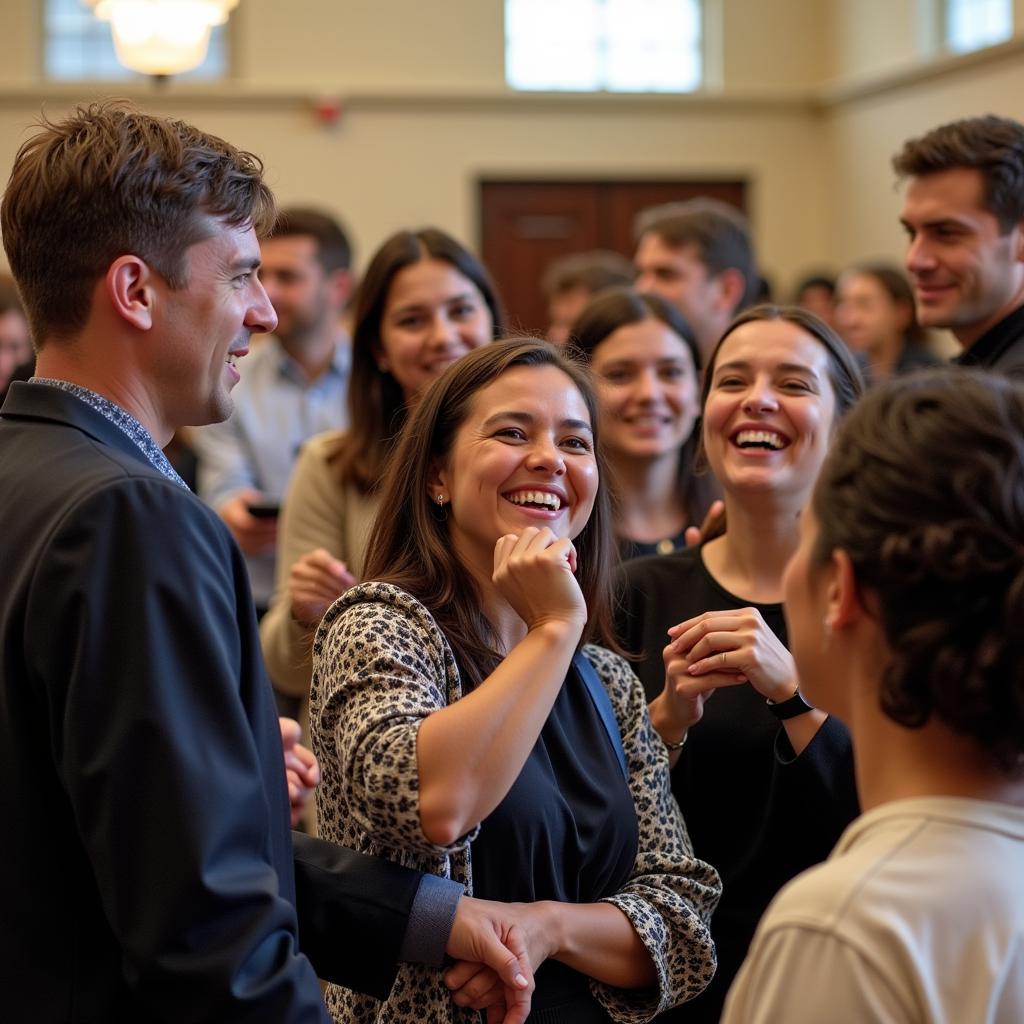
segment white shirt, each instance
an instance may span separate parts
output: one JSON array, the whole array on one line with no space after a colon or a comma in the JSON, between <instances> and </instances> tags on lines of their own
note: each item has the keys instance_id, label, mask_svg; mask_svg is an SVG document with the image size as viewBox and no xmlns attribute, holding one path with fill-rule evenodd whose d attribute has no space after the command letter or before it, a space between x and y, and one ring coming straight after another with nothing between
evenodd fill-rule
<instances>
[{"instance_id":1,"label":"white shirt","mask_svg":"<svg viewBox=\"0 0 1024 1024\"><path fill-rule=\"evenodd\" d=\"M1019 1024L1024 1021L1024 810L1001 804L954 798L922 798L892 802L865 814L847 828L828 861L800 875L781 890L762 918L747 958L730 991L722 1020L723 1024L862 1024L876 1021L933 1024Z\"/></svg>"}]
</instances>

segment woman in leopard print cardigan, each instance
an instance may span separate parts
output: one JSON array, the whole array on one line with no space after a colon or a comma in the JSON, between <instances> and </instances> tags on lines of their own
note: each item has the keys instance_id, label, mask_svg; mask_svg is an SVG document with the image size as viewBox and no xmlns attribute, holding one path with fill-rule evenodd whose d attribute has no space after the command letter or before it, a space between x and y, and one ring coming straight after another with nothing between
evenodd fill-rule
<instances>
[{"instance_id":1,"label":"woman in leopard print cardigan","mask_svg":"<svg viewBox=\"0 0 1024 1024\"><path fill-rule=\"evenodd\" d=\"M651 727L642 688L623 658L586 640L610 638L608 573L612 555L606 502L600 489L593 396L584 370L545 343L525 340L490 345L460 360L428 391L405 427L381 490L381 515L370 541L365 584L348 591L327 613L314 641L313 738L324 776L317 798L321 831L327 838L456 880L479 896L513 903L537 975L532 1020L549 1024L643 1021L701 991L714 972L714 952L706 924L721 891L716 872L696 859L669 787L666 749ZM439 969L403 964L389 999L382 1003L337 987L328 991L328 1005L337 1022L468 1022L499 993L486 971L472 978L454 999ZM473 970L460 964L454 973L464 982Z\"/></svg>"}]
</instances>

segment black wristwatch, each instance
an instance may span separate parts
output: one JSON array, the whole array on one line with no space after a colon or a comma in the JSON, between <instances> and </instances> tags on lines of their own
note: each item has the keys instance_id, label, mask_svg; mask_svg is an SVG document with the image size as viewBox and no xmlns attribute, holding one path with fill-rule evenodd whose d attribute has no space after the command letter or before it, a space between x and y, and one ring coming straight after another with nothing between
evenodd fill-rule
<instances>
[{"instance_id":1,"label":"black wristwatch","mask_svg":"<svg viewBox=\"0 0 1024 1024\"><path fill-rule=\"evenodd\" d=\"M769 710L779 721L784 721L806 713L815 709L805 699L798 688L792 696L781 702L766 701Z\"/></svg>"}]
</instances>

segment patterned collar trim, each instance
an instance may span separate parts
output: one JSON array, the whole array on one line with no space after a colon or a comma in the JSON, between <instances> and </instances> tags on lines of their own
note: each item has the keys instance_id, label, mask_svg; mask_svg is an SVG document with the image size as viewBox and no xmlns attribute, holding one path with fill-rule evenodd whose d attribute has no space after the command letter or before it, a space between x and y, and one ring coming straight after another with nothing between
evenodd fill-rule
<instances>
[{"instance_id":1,"label":"patterned collar trim","mask_svg":"<svg viewBox=\"0 0 1024 1024\"><path fill-rule=\"evenodd\" d=\"M187 490L188 486L171 465L166 456L143 425L133 416L124 409L102 396L78 384L56 379L40 377L31 377L29 384L41 384L57 388L70 394L82 401L120 429L142 452L150 463L163 475Z\"/></svg>"}]
</instances>

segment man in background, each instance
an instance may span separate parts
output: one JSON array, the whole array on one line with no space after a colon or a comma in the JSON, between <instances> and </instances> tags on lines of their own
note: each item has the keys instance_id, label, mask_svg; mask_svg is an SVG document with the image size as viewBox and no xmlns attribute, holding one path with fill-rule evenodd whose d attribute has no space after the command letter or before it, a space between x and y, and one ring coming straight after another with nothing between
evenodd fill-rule
<instances>
[{"instance_id":1,"label":"man in background","mask_svg":"<svg viewBox=\"0 0 1024 1024\"><path fill-rule=\"evenodd\" d=\"M346 393L350 352L338 320L352 292L351 251L347 237L337 221L323 212L304 208L283 209L270 237L261 241L260 279L278 318L274 333L258 344L239 366L240 381L233 394L234 412L226 421L192 432L192 442L198 457L198 494L217 511L244 552L258 614L265 612L273 590L278 508L286 490L299 448L311 435L347 426Z\"/></svg>"},{"instance_id":2,"label":"man in background","mask_svg":"<svg viewBox=\"0 0 1024 1024\"><path fill-rule=\"evenodd\" d=\"M1014 120L990 115L951 122L907 142L892 161L897 175L906 181L901 219L909 240L904 263L913 283L918 322L926 328L948 328L964 350L955 361L1015 375L1024 374L1024 126Z\"/></svg>"},{"instance_id":3,"label":"man in background","mask_svg":"<svg viewBox=\"0 0 1024 1024\"><path fill-rule=\"evenodd\" d=\"M546 336L548 341L561 347L569 341L570 329L593 296L611 287L631 285L634 275L630 262L620 254L609 250L595 250L586 252L574 253L553 261L546 270L542 280L542 287L548 303L549 325Z\"/></svg>"},{"instance_id":4,"label":"man in background","mask_svg":"<svg viewBox=\"0 0 1024 1024\"><path fill-rule=\"evenodd\" d=\"M739 211L725 203L707 198L696 199L656 206L643 211L636 217L635 232L638 241L634 259L637 291L655 293L674 306L693 328L705 366L714 347L734 315L752 301L759 283L747 221Z\"/></svg>"}]
</instances>

